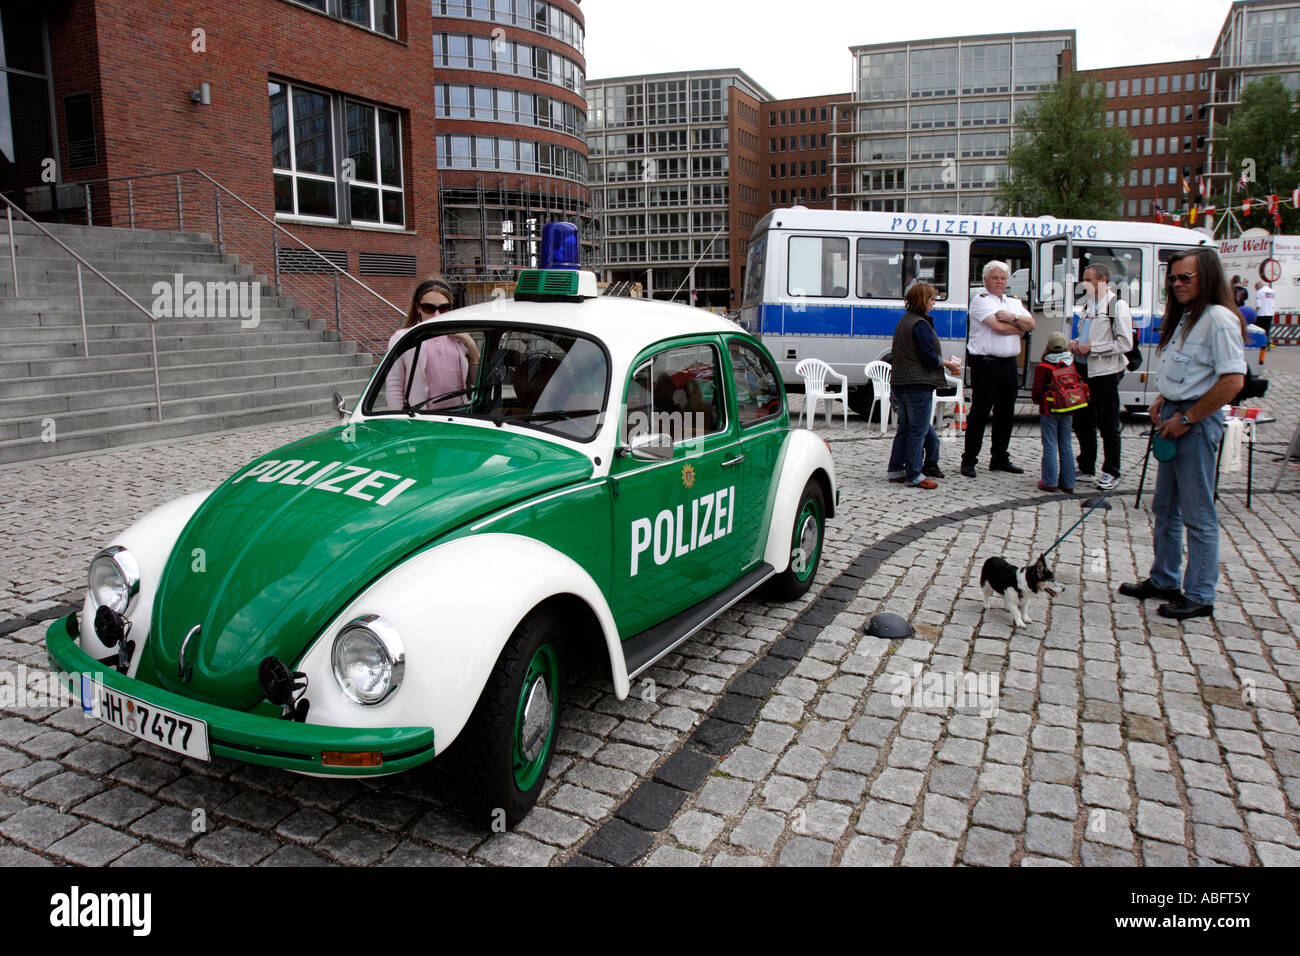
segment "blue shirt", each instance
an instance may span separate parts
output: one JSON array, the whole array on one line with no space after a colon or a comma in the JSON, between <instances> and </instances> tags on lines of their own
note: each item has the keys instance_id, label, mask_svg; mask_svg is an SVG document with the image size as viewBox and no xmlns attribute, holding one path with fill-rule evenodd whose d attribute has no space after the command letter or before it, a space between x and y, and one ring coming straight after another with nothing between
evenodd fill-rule
<instances>
[{"instance_id":1,"label":"blue shirt","mask_svg":"<svg viewBox=\"0 0 1300 956\"><path fill-rule=\"evenodd\" d=\"M1236 316L1226 307L1211 304L1200 318L1187 330L1188 316L1184 315L1167 346L1159 353L1161 357L1156 378L1156 388L1167 401L1184 401L1198 399L1205 395L1222 376L1230 374L1245 374L1247 369L1240 324Z\"/></svg>"}]
</instances>

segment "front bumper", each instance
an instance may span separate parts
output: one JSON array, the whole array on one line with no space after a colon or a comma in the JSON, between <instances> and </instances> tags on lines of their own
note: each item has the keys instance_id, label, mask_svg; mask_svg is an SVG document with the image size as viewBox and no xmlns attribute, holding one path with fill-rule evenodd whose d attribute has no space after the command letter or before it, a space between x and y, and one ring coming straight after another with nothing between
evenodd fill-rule
<instances>
[{"instance_id":1,"label":"front bumper","mask_svg":"<svg viewBox=\"0 0 1300 956\"><path fill-rule=\"evenodd\" d=\"M53 669L69 675L70 691L79 697L80 685L77 674L92 674L107 687L143 701L207 723L212 756L305 773L344 776L374 776L404 771L426 762L435 756L432 727L382 728L348 728L302 723L237 711L188 698L136 680L105 666L80 649L71 637L69 626L74 615L52 621L47 630L46 646ZM377 752L383 755L381 767L334 767L321 763L322 751Z\"/></svg>"}]
</instances>

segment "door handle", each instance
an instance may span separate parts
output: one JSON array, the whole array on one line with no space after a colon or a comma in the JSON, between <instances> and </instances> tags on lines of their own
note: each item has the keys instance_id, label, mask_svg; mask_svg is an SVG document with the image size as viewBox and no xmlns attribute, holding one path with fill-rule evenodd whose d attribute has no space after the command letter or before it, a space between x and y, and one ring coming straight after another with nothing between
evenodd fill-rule
<instances>
[{"instance_id":1,"label":"door handle","mask_svg":"<svg viewBox=\"0 0 1300 956\"><path fill-rule=\"evenodd\" d=\"M721 468L728 468L740 464L744 461L744 455L743 454L722 463Z\"/></svg>"}]
</instances>

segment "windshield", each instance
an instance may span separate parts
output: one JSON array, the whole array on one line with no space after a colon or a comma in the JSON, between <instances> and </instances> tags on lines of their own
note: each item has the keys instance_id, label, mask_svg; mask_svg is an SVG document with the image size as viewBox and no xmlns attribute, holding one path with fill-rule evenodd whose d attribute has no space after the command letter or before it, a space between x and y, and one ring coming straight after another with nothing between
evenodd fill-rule
<instances>
[{"instance_id":1,"label":"windshield","mask_svg":"<svg viewBox=\"0 0 1300 956\"><path fill-rule=\"evenodd\" d=\"M609 381L609 360L603 348L591 339L565 331L523 326L477 324L458 325L437 321L416 326L420 331L405 338L389 352L365 400L363 414L475 418L530 427L586 442L595 437L604 411Z\"/></svg>"}]
</instances>

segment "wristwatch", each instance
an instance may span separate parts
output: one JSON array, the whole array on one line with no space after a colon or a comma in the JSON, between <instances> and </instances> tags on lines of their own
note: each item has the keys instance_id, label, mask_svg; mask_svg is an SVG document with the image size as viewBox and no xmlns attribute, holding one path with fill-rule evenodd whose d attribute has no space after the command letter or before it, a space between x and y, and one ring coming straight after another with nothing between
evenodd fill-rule
<instances>
[{"instance_id":1,"label":"wristwatch","mask_svg":"<svg viewBox=\"0 0 1300 956\"><path fill-rule=\"evenodd\" d=\"M1192 423L1184 413L1179 415L1179 420L1182 425L1186 427L1190 427Z\"/></svg>"}]
</instances>

